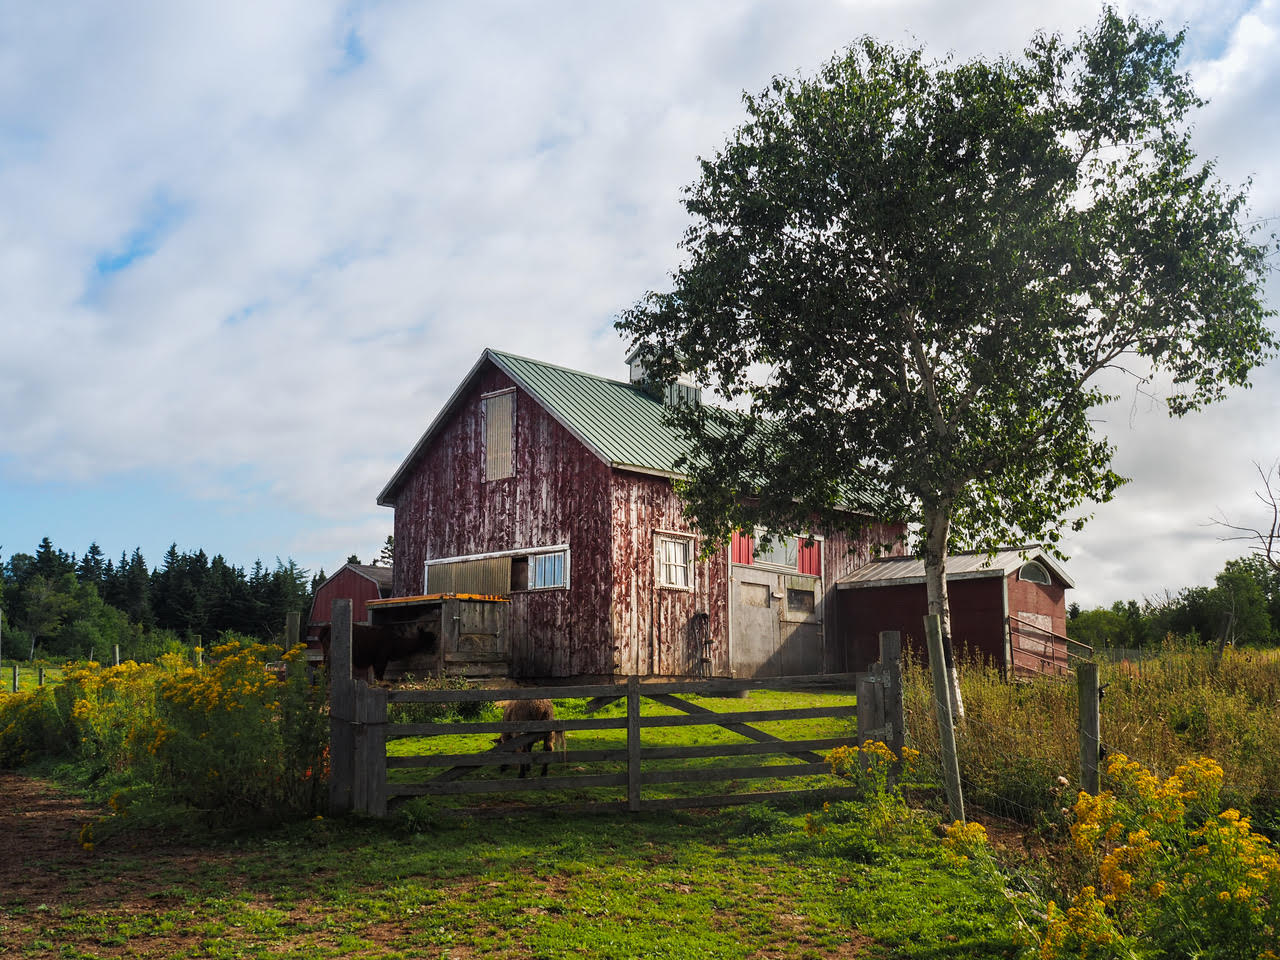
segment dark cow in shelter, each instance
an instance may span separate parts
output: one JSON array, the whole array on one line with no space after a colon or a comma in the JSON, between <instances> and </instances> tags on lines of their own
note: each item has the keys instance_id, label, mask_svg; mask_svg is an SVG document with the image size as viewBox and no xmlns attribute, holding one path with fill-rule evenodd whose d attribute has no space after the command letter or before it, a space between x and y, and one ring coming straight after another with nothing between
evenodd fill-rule
<instances>
[{"instance_id":1,"label":"dark cow in shelter","mask_svg":"<svg viewBox=\"0 0 1280 960\"><path fill-rule=\"evenodd\" d=\"M544 731L518 732L502 732L495 742L498 746L515 739L532 735L533 739L514 750L529 756L520 760L519 777L523 778L532 762L533 745L541 738L544 752L550 752L557 747L563 749L565 745L564 731L548 729ZM548 699L502 701L503 722L548 721L555 719L553 702ZM548 765L545 761L542 765L542 777L547 775ZM507 770L507 765L502 765L500 771Z\"/></svg>"},{"instance_id":2,"label":"dark cow in shelter","mask_svg":"<svg viewBox=\"0 0 1280 960\"><path fill-rule=\"evenodd\" d=\"M435 633L416 624L370 625L352 624L352 675L359 676L372 669L377 680L382 681L389 662L402 660L419 653L434 650L438 639ZM330 662L332 637L330 624L325 624L320 628L318 636L323 652L324 662L328 666Z\"/></svg>"}]
</instances>

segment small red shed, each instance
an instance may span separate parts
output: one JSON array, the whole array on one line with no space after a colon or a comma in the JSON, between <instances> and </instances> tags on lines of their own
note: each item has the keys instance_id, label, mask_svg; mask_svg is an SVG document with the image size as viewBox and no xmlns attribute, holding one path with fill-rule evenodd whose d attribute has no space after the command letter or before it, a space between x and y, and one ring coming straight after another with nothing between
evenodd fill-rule
<instances>
[{"instance_id":1,"label":"small red shed","mask_svg":"<svg viewBox=\"0 0 1280 960\"><path fill-rule=\"evenodd\" d=\"M335 599L350 599L352 603L352 620L356 623L367 623L371 621L367 603L392 595L393 569L388 567L347 563L317 588L308 623L307 636L312 637L317 636L321 627L330 623L332 604Z\"/></svg>"},{"instance_id":2,"label":"small red shed","mask_svg":"<svg viewBox=\"0 0 1280 960\"><path fill-rule=\"evenodd\" d=\"M1065 590L1075 585L1061 567L1038 545L1004 548L993 554L983 552L952 555L947 562L952 638L959 657L978 656L1001 666L1007 675L1066 674L1068 658ZM924 561L914 557L889 557L875 560L853 571L837 584L837 605L849 652L849 670L862 671L878 658L878 633L885 630L897 630L918 652L924 652L923 619L927 611Z\"/></svg>"}]
</instances>

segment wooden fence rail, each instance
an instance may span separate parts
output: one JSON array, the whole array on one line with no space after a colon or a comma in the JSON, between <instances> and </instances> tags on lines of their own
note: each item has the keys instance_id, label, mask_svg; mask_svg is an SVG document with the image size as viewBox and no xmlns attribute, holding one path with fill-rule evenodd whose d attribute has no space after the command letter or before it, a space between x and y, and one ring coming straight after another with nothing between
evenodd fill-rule
<instances>
[{"instance_id":1,"label":"wooden fence rail","mask_svg":"<svg viewBox=\"0 0 1280 960\"><path fill-rule=\"evenodd\" d=\"M856 790L848 786L687 797L641 798L643 786L802 777L829 774L822 751L859 741L864 733L900 749L903 737L900 672L895 663L866 675L843 674L764 680L705 680L645 682L631 676L624 683L563 685L492 690L390 691L350 678L350 601L337 600L332 614L330 807L334 813L357 812L383 817L392 798L418 796L454 796L609 787L625 787L625 800L580 804L577 808L642 810L752 802L804 795L824 799L853 796ZM589 709L624 700L626 716L548 720L390 723L388 705L477 703L533 699L589 699ZM751 689L859 691L859 707L845 705L717 712L676 695L730 696ZM387 757L386 743L390 737L428 737L500 733L516 735L479 752ZM547 731L614 731L625 730L625 744L615 748L566 750L535 755L515 752L543 738ZM671 746L643 745L642 731L694 726L720 726L754 742ZM830 736L786 740L751 725L781 720L856 719L858 736ZM466 779L488 768L515 764L560 767L596 762L621 764L622 770L514 779ZM645 762L721 758L746 758L742 766L644 768ZM431 775L426 781L404 782L388 779L388 770L416 769ZM674 715L647 716L640 713L643 698L680 711ZM772 755L789 758L789 763L748 763ZM891 643L887 652L895 654L901 647Z\"/></svg>"}]
</instances>

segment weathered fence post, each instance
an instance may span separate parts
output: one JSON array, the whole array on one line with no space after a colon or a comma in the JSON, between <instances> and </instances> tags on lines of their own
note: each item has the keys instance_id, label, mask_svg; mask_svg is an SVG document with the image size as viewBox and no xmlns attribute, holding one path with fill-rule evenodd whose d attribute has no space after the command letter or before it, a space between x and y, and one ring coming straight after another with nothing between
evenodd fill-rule
<instances>
[{"instance_id":1,"label":"weathered fence post","mask_svg":"<svg viewBox=\"0 0 1280 960\"><path fill-rule=\"evenodd\" d=\"M901 662L902 648L901 635L899 631L883 631L879 633L880 661L884 686L883 697L885 720L890 729L890 739L886 742L900 760L906 737Z\"/></svg>"},{"instance_id":2,"label":"weathered fence post","mask_svg":"<svg viewBox=\"0 0 1280 960\"><path fill-rule=\"evenodd\" d=\"M45 680L45 670L44 666L39 666L37 674L37 686L43 687Z\"/></svg>"},{"instance_id":3,"label":"weathered fence post","mask_svg":"<svg viewBox=\"0 0 1280 960\"><path fill-rule=\"evenodd\" d=\"M120 666L120 655L119 644L113 646L113 658L114 666Z\"/></svg>"},{"instance_id":4,"label":"weathered fence post","mask_svg":"<svg viewBox=\"0 0 1280 960\"><path fill-rule=\"evenodd\" d=\"M1079 719L1079 737L1081 788L1088 793L1096 795L1099 791L1100 731L1100 699L1098 683L1098 663L1090 661L1082 661L1076 665L1078 689Z\"/></svg>"},{"instance_id":5,"label":"weathered fence post","mask_svg":"<svg viewBox=\"0 0 1280 960\"><path fill-rule=\"evenodd\" d=\"M355 689L352 676L352 603L349 598L333 600L331 618L329 678L330 676L330 771L329 798L330 812L336 814L349 812L352 808L352 792L354 777L354 749Z\"/></svg>"},{"instance_id":6,"label":"weathered fence post","mask_svg":"<svg viewBox=\"0 0 1280 960\"><path fill-rule=\"evenodd\" d=\"M354 681L353 778L351 793L351 811L379 817L387 816L387 803L386 729L388 696L383 688L371 686L362 681Z\"/></svg>"},{"instance_id":7,"label":"weathered fence post","mask_svg":"<svg viewBox=\"0 0 1280 960\"><path fill-rule=\"evenodd\" d=\"M640 753L641 745L639 677L634 674L628 677L626 697L627 707L627 762L628 809L633 812L641 810L641 772Z\"/></svg>"},{"instance_id":8,"label":"weathered fence post","mask_svg":"<svg viewBox=\"0 0 1280 960\"><path fill-rule=\"evenodd\" d=\"M300 619L301 615L300 611L291 611L287 613L285 633L285 650L291 650L299 643L300 637Z\"/></svg>"},{"instance_id":9,"label":"weathered fence post","mask_svg":"<svg viewBox=\"0 0 1280 960\"><path fill-rule=\"evenodd\" d=\"M19 668L16 662L12 666L12 672L11 693L18 693L19 679Z\"/></svg>"},{"instance_id":10,"label":"weathered fence post","mask_svg":"<svg viewBox=\"0 0 1280 960\"><path fill-rule=\"evenodd\" d=\"M941 757L949 808L954 819L961 821L965 819L949 687L946 663L943 648L940 617L935 614L924 617L928 645L930 669L932 677L936 713L942 757Z\"/></svg>"}]
</instances>

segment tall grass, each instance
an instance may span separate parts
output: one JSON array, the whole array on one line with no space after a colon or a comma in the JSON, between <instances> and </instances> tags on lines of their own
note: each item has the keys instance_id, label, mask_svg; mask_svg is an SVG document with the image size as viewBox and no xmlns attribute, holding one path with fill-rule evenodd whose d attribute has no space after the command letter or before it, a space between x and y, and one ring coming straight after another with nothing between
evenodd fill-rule
<instances>
[{"instance_id":1,"label":"tall grass","mask_svg":"<svg viewBox=\"0 0 1280 960\"><path fill-rule=\"evenodd\" d=\"M1126 754L1167 777L1180 764L1208 755L1224 768L1223 801L1250 814L1269 833L1280 831L1280 651L1230 650L1217 661L1213 649L1170 640L1158 656L1138 662L1100 663L1102 741L1105 752ZM1033 824L1056 815L1074 797L1079 781L1077 685L1070 679L1005 682L991 665L972 662L961 666L961 688L967 717L959 729L958 747L966 801L995 813ZM928 667L909 659L904 665L904 697L908 732L926 770L938 764L939 748Z\"/></svg>"}]
</instances>

